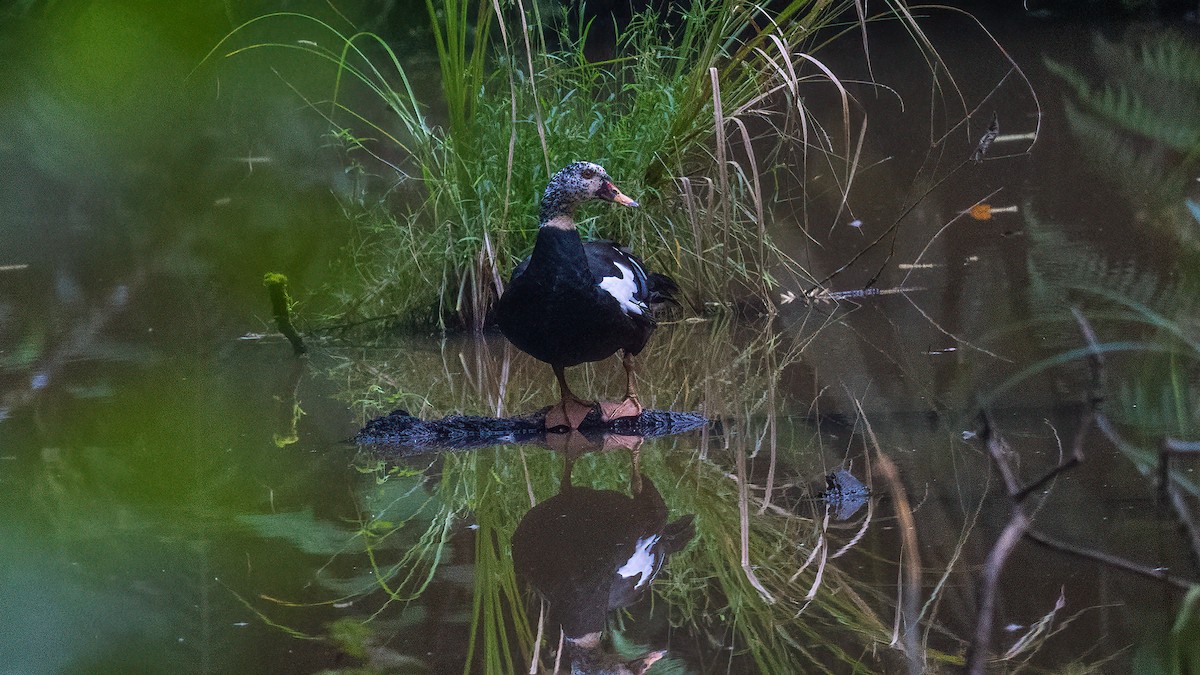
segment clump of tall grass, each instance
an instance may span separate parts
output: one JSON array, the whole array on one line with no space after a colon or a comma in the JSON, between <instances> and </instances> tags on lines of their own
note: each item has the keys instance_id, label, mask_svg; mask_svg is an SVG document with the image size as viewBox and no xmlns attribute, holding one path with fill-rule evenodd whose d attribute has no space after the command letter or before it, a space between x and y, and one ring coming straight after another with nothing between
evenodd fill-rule
<instances>
[{"instance_id":1,"label":"clump of tall grass","mask_svg":"<svg viewBox=\"0 0 1200 675\"><path fill-rule=\"evenodd\" d=\"M618 239L635 247L653 266L676 277L693 307L744 299L768 306L775 274L805 275L772 241L767 231L771 193L767 157L789 140L843 158L850 157L850 134L828 134L805 107L805 96L812 86L841 86L812 54L836 33L832 22L852 3L794 0L782 4L741 0L694 0L663 15L642 13L620 31L612 59L590 62L583 53L588 30L517 1L514 6L494 0L427 0L441 79L441 100L422 100L412 82L418 75L379 35L346 31L314 16L274 13L236 28L226 42L262 21L297 20L310 29L294 43L259 42L233 49L231 55L266 46L294 48L331 63L338 79L330 100L315 104L347 145L386 162L398 178L400 210L366 209L363 239L350 248L354 280L343 290L345 319L394 314L408 321L481 327L515 263L531 249L536 229L536 203L550 173L569 161L585 158L603 164L627 193L638 197L645 209L602 212L602 219L581 221L585 235ZM387 105L387 116L371 116L351 92L362 88ZM848 102L842 89L843 123L849 127ZM444 118L436 121L431 110L444 108ZM769 130L756 138L751 128Z\"/></svg>"}]
</instances>

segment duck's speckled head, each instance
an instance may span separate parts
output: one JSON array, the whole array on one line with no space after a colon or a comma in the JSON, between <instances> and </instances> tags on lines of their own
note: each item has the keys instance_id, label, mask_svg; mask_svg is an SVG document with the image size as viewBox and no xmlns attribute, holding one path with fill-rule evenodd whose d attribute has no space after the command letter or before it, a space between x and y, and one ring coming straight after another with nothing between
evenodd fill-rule
<instances>
[{"instance_id":1,"label":"duck's speckled head","mask_svg":"<svg viewBox=\"0 0 1200 675\"><path fill-rule=\"evenodd\" d=\"M540 225L569 229L575 227L572 217L576 208L580 203L593 199L601 199L623 205L637 207L638 203L622 193L615 186L603 167L590 162L578 161L566 166L552 176L541 201Z\"/></svg>"}]
</instances>

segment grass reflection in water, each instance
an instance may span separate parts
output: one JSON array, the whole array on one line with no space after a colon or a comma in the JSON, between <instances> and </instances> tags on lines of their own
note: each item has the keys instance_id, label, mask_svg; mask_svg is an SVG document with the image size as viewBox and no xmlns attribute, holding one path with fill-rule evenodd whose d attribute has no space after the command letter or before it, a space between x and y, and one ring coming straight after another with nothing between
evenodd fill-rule
<instances>
[{"instance_id":1,"label":"grass reflection in water","mask_svg":"<svg viewBox=\"0 0 1200 675\"><path fill-rule=\"evenodd\" d=\"M848 523L836 524L822 506L802 499L799 484L828 467L813 469L821 431L804 424L780 426L778 380L784 369L797 363L804 340L766 328L746 329L718 321L681 323L664 330L651 358L665 366L645 392L648 407L704 410L721 424L687 434L646 440L556 435L543 445L509 445L471 451L400 455L364 447L358 464L366 480L357 493L361 518L323 569L322 582L340 595L331 601L370 609L357 651L369 663L405 655L419 659L421 646L394 632L415 620L440 623L425 630L459 634L466 651L432 657L437 668L513 672L525 669L533 654L549 669L558 647L557 627L516 576L512 548L513 535L534 504L544 504L564 489L564 458L572 458L571 480L576 489L603 490L635 497L646 483L658 491L671 519L693 518L695 540L674 553L649 592L655 598L609 614L605 639L628 660L669 648L660 669L692 663L705 669L754 668L763 672L880 671L907 661L894 637L895 606L874 578L864 579L841 567L872 525L873 506ZM443 342L439 351L370 349L365 357L346 358L334 371L352 392L366 390L359 378L377 380L380 372L419 374L422 396L407 394L398 381L395 395L360 404L369 416L403 404L430 418L460 410L483 413L526 412L548 401L538 364L493 341ZM622 385L615 361L580 369L598 390ZM956 658L921 645L918 659L951 664Z\"/></svg>"}]
</instances>

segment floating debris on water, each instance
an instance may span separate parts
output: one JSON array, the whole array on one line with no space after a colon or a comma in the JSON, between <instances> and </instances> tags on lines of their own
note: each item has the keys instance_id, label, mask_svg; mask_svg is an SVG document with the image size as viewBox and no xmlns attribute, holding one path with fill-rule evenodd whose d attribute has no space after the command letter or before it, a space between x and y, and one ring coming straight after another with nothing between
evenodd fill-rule
<instances>
[{"instance_id":1,"label":"floating debris on water","mask_svg":"<svg viewBox=\"0 0 1200 675\"><path fill-rule=\"evenodd\" d=\"M30 388L36 391L45 388L49 383L50 379L47 373L39 371L33 374L30 379Z\"/></svg>"},{"instance_id":2,"label":"floating debris on water","mask_svg":"<svg viewBox=\"0 0 1200 675\"><path fill-rule=\"evenodd\" d=\"M891 295L909 292L927 290L923 287L901 287L884 289L872 288L837 291L826 289L817 289L806 294L809 300L816 302L833 302L878 296Z\"/></svg>"},{"instance_id":3,"label":"floating debris on water","mask_svg":"<svg viewBox=\"0 0 1200 675\"><path fill-rule=\"evenodd\" d=\"M1019 208L1015 205L1000 207L995 207L989 204L981 203L970 208L966 213L975 219L981 221L990 220L994 214L1001 213L1016 213Z\"/></svg>"},{"instance_id":4,"label":"floating debris on water","mask_svg":"<svg viewBox=\"0 0 1200 675\"><path fill-rule=\"evenodd\" d=\"M971 160L977 164L982 162L993 141L996 139L999 134L998 113L994 112L992 120L987 130L980 140L971 156Z\"/></svg>"},{"instance_id":5,"label":"floating debris on water","mask_svg":"<svg viewBox=\"0 0 1200 675\"><path fill-rule=\"evenodd\" d=\"M826 491L818 496L835 509L833 515L835 520L844 521L852 517L867 501L871 494L870 490L850 472L844 469L840 469L826 476Z\"/></svg>"},{"instance_id":6,"label":"floating debris on water","mask_svg":"<svg viewBox=\"0 0 1200 675\"><path fill-rule=\"evenodd\" d=\"M996 136L993 140L994 143L1012 142L1025 140L1036 141L1038 135L1034 132L1026 132L1028 133L1014 134L1005 134Z\"/></svg>"}]
</instances>

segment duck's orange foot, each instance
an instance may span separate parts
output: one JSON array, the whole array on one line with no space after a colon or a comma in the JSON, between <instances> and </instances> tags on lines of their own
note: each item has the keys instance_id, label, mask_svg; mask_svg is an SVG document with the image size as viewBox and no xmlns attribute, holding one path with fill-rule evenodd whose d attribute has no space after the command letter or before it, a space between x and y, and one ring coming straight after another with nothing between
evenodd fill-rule
<instances>
[{"instance_id":1,"label":"duck's orange foot","mask_svg":"<svg viewBox=\"0 0 1200 675\"><path fill-rule=\"evenodd\" d=\"M608 422L621 418L636 417L642 413L643 409L636 397L628 397L618 403L608 402L601 402L600 406L603 421Z\"/></svg>"},{"instance_id":2,"label":"duck's orange foot","mask_svg":"<svg viewBox=\"0 0 1200 675\"><path fill-rule=\"evenodd\" d=\"M573 430L578 429L580 425L595 406L595 402L583 401L578 399L568 398L553 406L547 411L544 423L544 428L550 430L561 427Z\"/></svg>"},{"instance_id":3,"label":"duck's orange foot","mask_svg":"<svg viewBox=\"0 0 1200 675\"><path fill-rule=\"evenodd\" d=\"M631 451L635 451L639 450L645 439L641 436L632 436L606 433L602 435L601 446L601 451L609 451L621 449Z\"/></svg>"}]
</instances>

